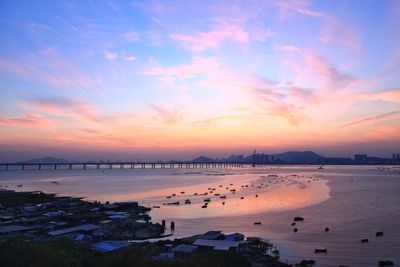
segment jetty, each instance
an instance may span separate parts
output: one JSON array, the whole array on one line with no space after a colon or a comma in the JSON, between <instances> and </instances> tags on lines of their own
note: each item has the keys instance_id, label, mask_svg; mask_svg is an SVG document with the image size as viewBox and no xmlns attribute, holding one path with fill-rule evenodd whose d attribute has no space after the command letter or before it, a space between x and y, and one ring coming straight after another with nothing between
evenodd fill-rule
<instances>
[{"instance_id":1,"label":"jetty","mask_svg":"<svg viewBox=\"0 0 400 267\"><path fill-rule=\"evenodd\" d=\"M267 167L271 165L267 163L259 163L229 162L177 162L170 163L166 162L132 162L82 162L60 163L0 163L0 170L73 170L80 169L78 170L95 169L101 170L112 169L188 169L211 168L235 168L258 167Z\"/></svg>"}]
</instances>

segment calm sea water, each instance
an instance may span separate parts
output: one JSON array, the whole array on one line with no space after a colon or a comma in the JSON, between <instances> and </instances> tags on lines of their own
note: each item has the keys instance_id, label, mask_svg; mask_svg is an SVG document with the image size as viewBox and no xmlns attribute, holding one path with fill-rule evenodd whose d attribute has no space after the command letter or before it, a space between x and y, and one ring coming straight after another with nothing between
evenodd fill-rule
<instances>
[{"instance_id":1,"label":"calm sea water","mask_svg":"<svg viewBox=\"0 0 400 267\"><path fill-rule=\"evenodd\" d=\"M161 206L152 210L150 214L156 223L164 219L176 222L174 237L182 237L200 233L210 230L221 230L227 233L241 232L248 236L258 236L271 240L281 252L281 258L291 263L307 259L317 260L317 266L378 266L378 261L389 259L400 265L400 170L392 167L328 166L321 170L314 166L292 166L290 167L227 169L205 169L87 170L0 171L0 185L11 189L24 190L38 190L64 195L83 196L90 200L111 201L122 201L135 200L146 206ZM291 224L295 215L304 217L305 221L297 224L298 232L294 233ZM314 248L328 248L328 254L314 254ZM210 203L207 208L202 208L205 198L210 198ZM376 231L383 231L385 236L378 238L374 237ZM360 243L361 238L369 238L369 243ZM166 205L177 201L181 202L179 206ZM191 205L183 204L186 199L190 199ZM324 231L325 227L330 227L329 233ZM262 225L253 225L260 221ZM22 188L16 185L23 184Z\"/></svg>"}]
</instances>

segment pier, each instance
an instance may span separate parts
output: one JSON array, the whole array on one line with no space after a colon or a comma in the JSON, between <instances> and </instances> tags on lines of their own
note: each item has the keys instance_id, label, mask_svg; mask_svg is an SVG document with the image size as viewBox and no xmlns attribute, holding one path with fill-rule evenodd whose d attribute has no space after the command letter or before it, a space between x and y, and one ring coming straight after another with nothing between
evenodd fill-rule
<instances>
[{"instance_id":1,"label":"pier","mask_svg":"<svg viewBox=\"0 0 400 267\"><path fill-rule=\"evenodd\" d=\"M113 169L190 169L213 168L233 168L256 167L265 167L271 165L266 163L260 163L226 162L206 162L202 163L196 162L176 162L172 163L154 162L109 162L105 163L87 162L78 162L74 163L0 163L0 170L52 170L77 170L96 169L100 170Z\"/></svg>"}]
</instances>

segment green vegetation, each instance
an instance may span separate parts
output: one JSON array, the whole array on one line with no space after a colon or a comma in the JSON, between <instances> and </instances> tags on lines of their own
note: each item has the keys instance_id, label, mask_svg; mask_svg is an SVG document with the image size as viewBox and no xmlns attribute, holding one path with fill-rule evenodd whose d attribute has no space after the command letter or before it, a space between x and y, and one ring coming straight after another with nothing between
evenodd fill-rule
<instances>
[{"instance_id":1,"label":"green vegetation","mask_svg":"<svg viewBox=\"0 0 400 267\"><path fill-rule=\"evenodd\" d=\"M170 267L174 267L187 266L191 267L214 266L219 267L228 266L233 267L238 266L250 266L243 255L233 252L213 252L203 253L189 259L181 261L166 261L154 260L151 256L160 252L162 246L152 245L149 247L129 247L110 253L102 254L91 251L89 247L76 244L70 240L62 239L47 241L28 242L20 238L15 239L0 241L0 257L3 267L51 267L55 266L60 267L117 267L121 266L126 267L132 266L145 267L150 266L161 267L165 266Z\"/></svg>"}]
</instances>

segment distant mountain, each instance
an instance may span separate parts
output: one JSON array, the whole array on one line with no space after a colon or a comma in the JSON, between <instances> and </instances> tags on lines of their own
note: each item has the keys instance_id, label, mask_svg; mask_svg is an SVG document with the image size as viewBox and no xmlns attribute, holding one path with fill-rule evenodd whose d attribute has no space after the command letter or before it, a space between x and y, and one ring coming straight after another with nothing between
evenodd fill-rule
<instances>
[{"instance_id":1,"label":"distant mountain","mask_svg":"<svg viewBox=\"0 0 400 267\"><path fill-rule=\"evenodd\" d=\"M67 163L68 161L64 159L60 158L48 157L42 157L44 158L40 158L24 161L18 163L36 164L41 163L49 164L62 163Z\"/></svg>"},{"instance_id":2,"label":"distant mountain","mask_svg":"<svg viewBox=\"0 0 400 267\"><path fill-rule=\"evenodd\" d=\"M201 157L198 157L188 162L199 163L203 163L216 162L217 160L215 159L203 156L199 156Z\"/></svg>"}]
</instances>

